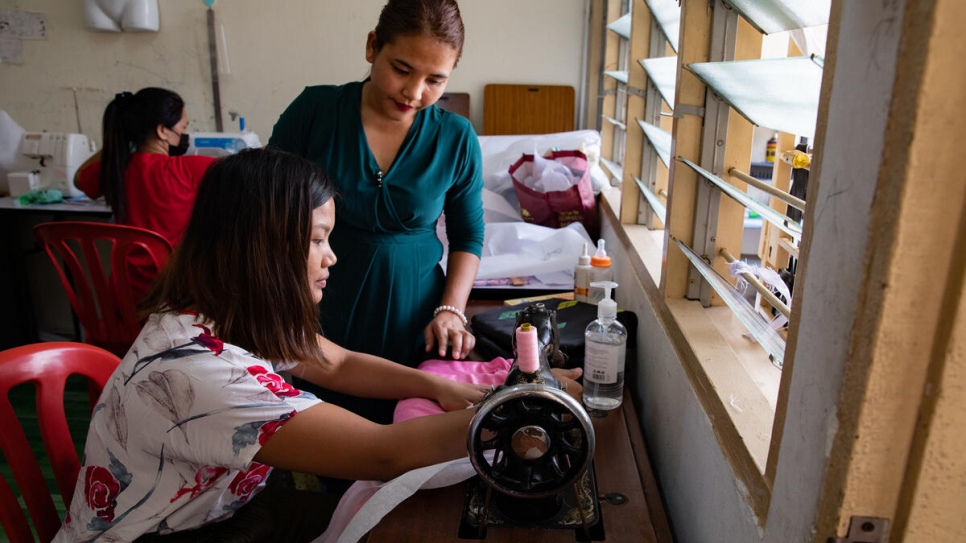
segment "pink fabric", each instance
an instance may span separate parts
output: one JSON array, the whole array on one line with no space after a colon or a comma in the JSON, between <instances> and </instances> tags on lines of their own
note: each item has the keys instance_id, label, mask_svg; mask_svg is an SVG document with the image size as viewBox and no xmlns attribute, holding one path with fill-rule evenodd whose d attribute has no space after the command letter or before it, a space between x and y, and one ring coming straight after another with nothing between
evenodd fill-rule
<instances>
[{"instance_id":1,"label":"pink fabric","mask_svg":"<svg viewBox=\"0 0 966 543\"><path fill-rule=\"evenodd\" d=\"M513 361L498 357L488 362L448 360L427 360L419 365L418 369L447 378L454 381L490 385L499 385L503 384ZM394 422L399 422L413 418L445 412L436 401L422 398L410 398L398 402L394 414Z\"/></svg>"}]
</instances>

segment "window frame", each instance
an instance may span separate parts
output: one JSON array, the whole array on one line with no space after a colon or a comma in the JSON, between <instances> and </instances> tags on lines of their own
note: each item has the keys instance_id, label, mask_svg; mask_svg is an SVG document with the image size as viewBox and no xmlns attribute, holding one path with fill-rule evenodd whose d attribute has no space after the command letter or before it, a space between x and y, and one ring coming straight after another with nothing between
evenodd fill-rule
<instances>
[{"instance_id":1,"label":"window frame","mask_svg":"<svg viewBox=\"0 0 966 543\"><path fill-rule=\"evenodd\" d=\"M745 207L721 192L675 158L684 155L726 179L731 168L749 173L754 125L718 97L683 66L693 62L761 58L762 34L720 0L715 0L715 10L683 1L678 53L678 77L673 115L671 164L666 173L668 218L666 231L637 184L654 185L660 174L660 160L635 119L653 119L655 88L638 62L629 63L626 127L623 155L623 177L619 190L607 191L600 200L604 216L615 224L614 235L627 252L633 272L662 321L704 409L714 423L715 434L738 479L746 486L748 499L761 524L766 519L776 467L789 386L790 372L778 372L772 400L754 382L744 358L758 359L753 363L769 365L766 352L755 344L750 353L733 354L739 349L720 349L721 344L727 345L728 333L720 331L721 314L714 309L722 303L674 243L674 239L690 240L708 223L699 254L715 254L712 263L718 274L728 279L728 262L718 254L717 247L741 247ZM657 51L655 41L666 42L645 1L634 4L629 51L636 58L647 58ZM763 266L788 260L788 252L776 230L763 227L760 245ZM773 180L787 193L791 168L777 160ZM781 133L778 150L794 148L794 135ZM717 131L702 129L710 117L716 119ZM784 203L772 196L771 205L784 211ZM743 190L744 181L731 177L732 184ZM669 106L661 101L664 118L669 118ZM745 409L739 408L735 397L741 398ZM711 47L712 34L720 43ZM642 172L636 181L632 171ZM602 157L609 143L604 142Z\"/></svg>"}]
</instances>

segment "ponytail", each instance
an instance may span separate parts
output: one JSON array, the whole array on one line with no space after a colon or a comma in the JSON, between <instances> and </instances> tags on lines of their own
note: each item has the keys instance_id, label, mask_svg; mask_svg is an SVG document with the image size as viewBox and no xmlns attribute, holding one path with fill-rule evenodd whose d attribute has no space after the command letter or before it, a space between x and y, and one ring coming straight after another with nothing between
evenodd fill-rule
<instances>
[{"instance_id":1,"label":"ponytail","mask_svg":"<svg viewBox=\"0 0 966 543\"><path fill-rule=\"evenodd\" d=\"M123 92L117 94L113 100L108 104L103 117L103 147L101 159L100 180L100 188L107 202L113 210L116 222L123 223L126 217L126 202L124 186L124 174L131 157L133 139L127 132L126 116L132 105L135 96L129 92Z\"/></svg>"}]
</instances>

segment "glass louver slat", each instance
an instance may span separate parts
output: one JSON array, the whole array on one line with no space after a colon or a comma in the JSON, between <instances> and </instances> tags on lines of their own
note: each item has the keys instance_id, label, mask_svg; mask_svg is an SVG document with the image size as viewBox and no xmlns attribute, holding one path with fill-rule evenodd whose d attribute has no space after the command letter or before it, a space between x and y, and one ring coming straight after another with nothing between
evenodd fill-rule
<instances>
[{"instance_id":1,"label":"glass louver slat","mask_svg":"<svg viewBox=\"0 0 966 543\"><path fill-rule=\"evenodd\" d=\"M720 296L759 343L773 358L773 363L779 367L783 366L783 359L786 341L760 317L752 305L726 280L690 248L677 239L672 238L683 253Z\"/></svg>"},{"instance_id":2,"label":"glass louver slat","mask_svg":"<svg viewBox=\"0 0 966 543\"><path fill-rule=\"evenodd\" d=\"M628 71L605 71L604 74L622 83L627 84L628 82Z\"/></svg>"},{"instance_id":3,"label":"glass louver slat","mask_svg":"<svg viewBox=\"0 0 966 543\"><path fill-rule=\"evenodd\" d=\"M606 26L607 28L626 39L630 39L631 35L631 15L629 12Z\"/></svg>"},{"instance_id":4,"label":"glass louver slat","mask_svg":"<svg viewBox=\"0 0 966 543\"><path fill-rule=\"evenodd\" d=\"M657 195L645 186L643 182L636 175L633 179L639 188L652 209L658 217L662 224L666 224L666 205L662 202L660 200Z\"/></svg>"},{"instance_id":5,"label":"glass louver slat","mask_svg":"<svg viewBox=\"0 0 966 543\"><path fill-rule=\"evenodd\" d=\"M605 158L601 157L600 161L611 174L611 176L619 181L623 181L623 170L621 165L614 162Z\"/></svg>"},{"instance_id":6,"label":"glass louver slat","mask_svg":"<svg viewBox=\"0 0 966 543\"><path fill-rule=\"evenodd\" d=\"M824 24L828 24L830 11L831 0L723 0L728 4L753 26L762 33L769 34Z\"/></svg>"},{"instance_id":7,"label":"glass louver slat","mask_svg":"<svg viewBox=\"0 0 966 543\"><path fill-rule=\"evenodd\" d=\"M823 70L807 57L793 57L755 60L697 63L689 64L687 68L737 111L756 125L811 138L815 130Z\"/></svg>"},{"instance_id":8,"label":"glass louver slat","mask_svg":"<svg viewBox=\"0 0 966 543\"><path fill-rule=\"evenodd\" d=\"M673 110L675 101L675 90L677 70L677 56L671 56L667 57L657 57L638 60L647 74L649 79L654 83L662 97L669 107Z\"/></svg>"},{"instance_id":9,"label":"glass louver slat","mask_svg":"<svg viewBox=\"0 0 966 543\"><path fill-rule=\"evenodd\" d=\"M637 122L641 127L649 141L666 167L670 168L670 157L672 141L672 134L654 125L638 120Z\"/></svg>"},{"instance_id":10,"label":"glass louver slat","mask_svg":"<svg viewBox=\"0 0 966 543\"><path fill-rule=\"evenodd\" d=\"M677 0L647 0L647 4L651 12L669 43L674 51L678 53L678 46L681 8Z\"/></svg>"},{"instance_id":11,"label":"glass louver slat","mask_svg":"<svg viewBox=\"0 0 966 543\"><path fill-rule=\"evenodd\" d=\"M802 226L788 217L779 213L775 210L757 201L724 180L687 159L679 157L677 158L683 162L704 178L711 182L732 198L740 203L745 207L754 211L763 218L791 236L796 245L800 242L802 235Z\"/></svg>"}]
</instances>

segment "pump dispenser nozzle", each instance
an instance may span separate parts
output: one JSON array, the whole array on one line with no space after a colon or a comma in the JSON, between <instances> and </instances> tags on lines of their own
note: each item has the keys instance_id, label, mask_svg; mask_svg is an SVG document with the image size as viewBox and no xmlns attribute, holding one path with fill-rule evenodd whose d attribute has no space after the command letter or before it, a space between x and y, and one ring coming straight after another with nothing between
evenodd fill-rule
<instances>
[{"instance_id":1,"label":"pump dispenser nozzle","mask_svg":"<svg viewBox=\"0 0 966 543\"><path fill-rule=\"evenodd\" d=\"M593 287L603 289L603 297L598 303L598 318L606 318L611 319L616 318L617 310L617 306L616 301L611 299L611 290L618 286L617 282L609 281L596 281L589 284Z\"/></svg>"},{"instance_id":2,"label":"pump dispenser nozzle","mask_svg":"<svg viewBox=\"0 0 966 543\"><path fill-rule=\"evenodd\" d=\"M587 300L589 303L596 304L605 297L602 290L594 285L595 283L605 281L612 281L614 276L611 266L611 258L607 254L605 247L605 240L601 238L597 243L597 251L591 259L591 265L589 289Z\"/></svg>"}]
</instances>

